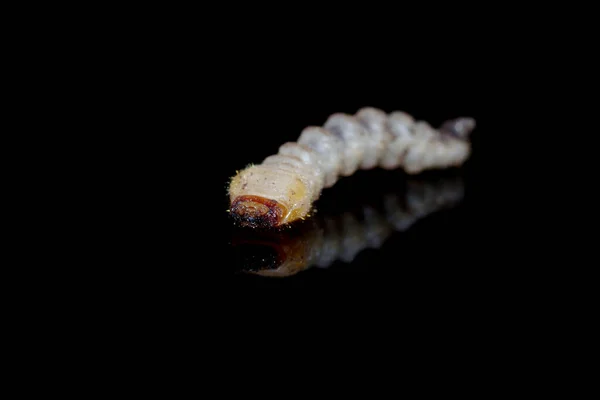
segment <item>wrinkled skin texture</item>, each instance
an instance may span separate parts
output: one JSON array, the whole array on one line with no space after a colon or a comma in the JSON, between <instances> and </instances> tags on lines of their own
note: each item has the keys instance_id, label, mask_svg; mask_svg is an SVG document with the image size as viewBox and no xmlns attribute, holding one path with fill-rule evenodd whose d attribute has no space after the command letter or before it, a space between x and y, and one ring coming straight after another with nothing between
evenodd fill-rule
<instances>
[{"instance_id":1,"label":"wrinkled skin texture","mask_svg":"<svg viewBox=\"0 0 600 400\"><path fill-rule=\"evenodd\" d=\"M469 157L471 150L468 136L475 127L475 121L471 118L459 118L445 122L437 131L424 121L415 121L413 117L403 112L386 113L374 108L363 108L353 115L338 113L331 115L322 127L308 127L303 130L297 142L284 143L279 149L278 154L268 157L259 165L253 165L237 173L232 179L229 187L230 211L237 224L254 228L271 228L283 226L308 216L313 204L319 197L323 189L333 186L340 177L351 175L359 169L369 169L377 167L388 169L402 168L409 174L417 174L425 170L460 166Z\"/></svg>"}]
</instances>

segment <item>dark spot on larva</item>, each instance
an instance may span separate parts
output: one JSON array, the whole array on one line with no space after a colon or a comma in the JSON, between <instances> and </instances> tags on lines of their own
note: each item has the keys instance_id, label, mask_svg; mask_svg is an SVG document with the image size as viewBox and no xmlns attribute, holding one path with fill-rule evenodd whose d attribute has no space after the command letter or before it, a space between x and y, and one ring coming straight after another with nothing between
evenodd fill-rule
<instances>
[{"instance_id":1,"label":"dark spot on larva","mask_svg":"<svg viewBox=\"0 0 600 400\"><path fill-rule=\"evenodd\" d=\"M243 184L242 189L245 189L247 187L248 183L247 182Z\"/></svg>"},{"instance_id":2,"label":"dark spot on larva","mask_svg":"<svg viewBox=\"0 0 600 400\"><path fill-rule=\"evenodd\" d=\"M245 226L255 228L271 228L279 226L283 217L287 211L285 207L277 201L264 198L259 196L249 195L246 195L235 198L231 205L230 214L235 222L241 226Z\"/></svg>"}]
</instances>

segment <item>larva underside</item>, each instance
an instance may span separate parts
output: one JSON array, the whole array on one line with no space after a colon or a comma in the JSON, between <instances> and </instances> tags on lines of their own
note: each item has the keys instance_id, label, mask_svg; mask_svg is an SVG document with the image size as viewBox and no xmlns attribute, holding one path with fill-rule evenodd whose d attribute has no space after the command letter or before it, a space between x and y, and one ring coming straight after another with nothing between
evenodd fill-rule
<instances>
[{"instance_id":1,"label":"larva underside","mask_svg":"<svg viewBox=\"0 0 600 400\"><path fill-rule=\"evenodd\" d=\"M359 169L370 169L378 166L387 169L403 168L408 174L417 174L427 169L438 169L461 165L469 157L471 150L468 136L475 126L473 118L459 118L445 122L439 129L435 129L424 121L417 121L409 114L399 111L388 114L379 109L368 107L361 109L354 115L338 113L331 115L322 127L307 127L301 133L297 141L285 143L279 148L278 154L267 157L261 164L250 166L238 172L231 180L229 188L230 213L241 226L269 228L282 226L306 217L323 189L333 186L340 177L349 176Z\"/></svg>"},{"instance_id":2,"label":"larva underside","mask_svg":"<svg viewBox=\"0 0 600 400\"><path fill-rule=\"evenodd\" d=\"M359 211L349 212L334 216L322 214L311 220L299 233L287 231L283 232L268 232L264 234L249 235L245 232L233 238L232 243L237 254L241 256L242 271L268 277L287 277L312 267L327 268L337 260L349 263L362 251L368 248L378 249L395 232L404 232L419 220L444 209L450 209L462 201L464 194L464 185L459 177L434 181L408 181L406 194L388 193L381 197L383 208L363 204Z\"/></svg>"}]
</instances>

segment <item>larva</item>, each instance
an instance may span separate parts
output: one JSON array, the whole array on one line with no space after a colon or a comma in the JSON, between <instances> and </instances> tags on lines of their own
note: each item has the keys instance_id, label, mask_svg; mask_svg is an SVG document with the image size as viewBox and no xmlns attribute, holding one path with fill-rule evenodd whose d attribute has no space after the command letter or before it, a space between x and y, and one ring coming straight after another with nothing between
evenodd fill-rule
<instances>
[{"instance_id":1,"label":"larva","mask_svg":"<svg viewBox=\"0 0 600 400\"><path fill-rule=\"evenodd\" d=\"M463 199L464 189L462 180L458 177L430 182L408 182L405 197L395 193L383 195L383 211L378 211L375 207L365 206L358 212L347 212L337 216L318 215L297 232L289 231L259 233L250 236L247 231L233 238L232 243L237 253L242 256L240 261L243 272L269 277L287 277L314 266L325 269L338 259L348 264L362 251L368 248L379 248L393 232L406 230L419 220L435 212L456 206Z\"/></svg>"},{"instance_id":2,"label":"larva","mask_svg":"<svg viewBox=\"0 0 600 400\"><path fill-rule=\"evenodd\" d=\"M333 186L340 177L351 176L357 169L370 169L378 166L387 169L403 168L408 174L417 174L426 169L443 168L461 165L469 156L471 151L468 135L476 126L473 118L459 118L445 122L439 129L434 129L426 121L417 121L407 113L398 111L388 114L376 108L368 107L360 109L354 116L341 113L332 114L321 127L307 127L301 133L297 141L285 143L280 147L277 154L268 157L259 164L250 166L238 172L231 180L229 187L230 214L242 226L268 228L282 226L306 217L323 189Z\"/></svg>"}]
</instances>

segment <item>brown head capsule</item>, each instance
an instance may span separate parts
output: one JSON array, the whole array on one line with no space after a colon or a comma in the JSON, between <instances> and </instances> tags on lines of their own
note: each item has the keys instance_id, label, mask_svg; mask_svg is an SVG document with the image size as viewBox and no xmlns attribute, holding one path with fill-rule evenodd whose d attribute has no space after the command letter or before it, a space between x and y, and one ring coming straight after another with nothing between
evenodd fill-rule
<instances>
[{"instance_id":1,"label":"brown head capsule","mask_svg":"<svg viewBox=\"0 0 600 400\"><path fill-rule=\"evenodd\" d=\"M230 211L234 220L240 225L255 228L270 228L280 226L283 217L286 213L285 207L276 201L259 196L243 195L235 198L232 203Z\"/></svg>"}]
</instances>

